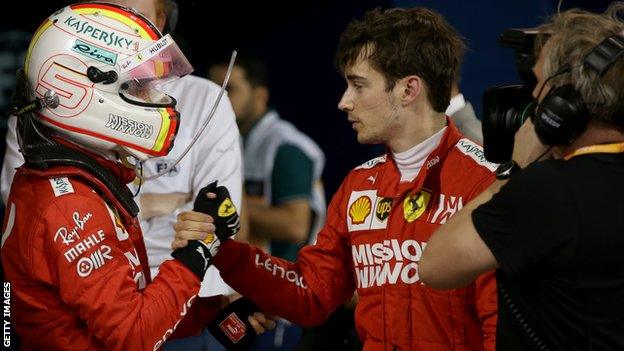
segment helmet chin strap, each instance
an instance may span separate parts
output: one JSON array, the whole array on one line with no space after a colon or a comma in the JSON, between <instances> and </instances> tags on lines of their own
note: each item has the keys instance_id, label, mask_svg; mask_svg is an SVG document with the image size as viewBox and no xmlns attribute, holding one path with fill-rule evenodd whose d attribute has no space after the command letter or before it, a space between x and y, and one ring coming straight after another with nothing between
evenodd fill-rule
<instances>
[{"instance_id":1,"label":"helmet chin strap","mask_svg":"<svg viewBox=\"0 0 624 351\"><path fill-rule=\"evenodd\" d=\"M207 118L204 122L201 127L183 153L172 163L167 167L154 175L148 176L143 175L143 172L138 172L137 166L143 167L143 161L139 161L135 167L135 170L138 178L142 181L147 181L156 179L168 173L184 158L202 134L213 117L218 107L222 97L225 92L236 57L237 52L233 50L226 75L220 90L219 94L210 111Z\"/></svg>"}]
</instances>

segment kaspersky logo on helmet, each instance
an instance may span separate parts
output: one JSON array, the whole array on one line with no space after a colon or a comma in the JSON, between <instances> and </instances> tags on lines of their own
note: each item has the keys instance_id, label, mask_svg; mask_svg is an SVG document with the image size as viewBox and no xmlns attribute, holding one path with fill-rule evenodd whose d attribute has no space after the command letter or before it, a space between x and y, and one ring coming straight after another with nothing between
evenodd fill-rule
<instances>
[{"instance_id":1,"label":"kaspersky logo on helmet","mask_svg":"<svg viewBox=\"0 0 624 351\"><path fill-rule=\"evenodd\" d=\"M375 243L369 243L356 245L352 245L352 253L357 282L357 288L366 288L390 284L392 285L400 283L407 284L412 284L419 281L418 267L418 263L426 246L426 242L421 243L415 240L411 240L400 241L396 239L391 239Z\"/></svg>"},{"instance_id":2,"label":"kaspersky logo on helmet","mask_svg":"<svg viewBox=\"0 0 624 351\"><path fill-rule=\"evenodd\" d=\"M103 44L108 47L121 49L132 50L136 51L138 49L138 45L134 45L135 40L122 36L120 36L118 32L112 31L103 26L99 26L95 23L89 21L83 18L79 18L72 16L68 16L62 23L67 28L84 38L97 41L98 43Z\"/></svg>"}]
</instances>

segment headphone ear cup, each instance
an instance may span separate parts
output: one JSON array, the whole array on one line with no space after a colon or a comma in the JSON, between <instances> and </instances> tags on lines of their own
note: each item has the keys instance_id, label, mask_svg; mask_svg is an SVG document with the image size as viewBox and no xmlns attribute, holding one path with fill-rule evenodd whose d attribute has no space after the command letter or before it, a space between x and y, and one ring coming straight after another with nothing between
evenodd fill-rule
<instances>
[{"instance_id":1,"label":"headphone ear cup","mask_svg":"<svg viewBox=\"0 0 624 351\"><path fill-rule=\"evenodd\" d=\"M568 84L552 89L537 106L534 121L535 131L540 140L547 145L569 145L585 130L587 123L587 109L580 94L576 90L573 85Z\"/></svg>"}]
</instances>

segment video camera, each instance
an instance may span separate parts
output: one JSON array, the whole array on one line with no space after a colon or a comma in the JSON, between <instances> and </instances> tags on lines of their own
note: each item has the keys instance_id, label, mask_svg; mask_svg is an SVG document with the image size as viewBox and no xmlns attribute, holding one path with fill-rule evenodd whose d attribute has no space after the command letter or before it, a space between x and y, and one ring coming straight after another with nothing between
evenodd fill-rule
<instances>
[{"instance_id":1,"label":"video camera","mask_svg":"<svg viewBox=\"0 0 624 351\"><path fill-rule=\"evenodd\" d=\"M492 87L485 91L482 98L484 115L482 121L484 148L484 153L487 160L496 163L503 163L511 160L515 136L516 132L529 115L533 113L533 102L532 91L537 82L532 70L536 60L534 53L534 44L537 34L537 30L533 29L512 28L506 30L501 34L499 43L503 47L516 49L516 64L519 75L523 82L519 84L515 84Z\"/></svg>"}]
</instances>

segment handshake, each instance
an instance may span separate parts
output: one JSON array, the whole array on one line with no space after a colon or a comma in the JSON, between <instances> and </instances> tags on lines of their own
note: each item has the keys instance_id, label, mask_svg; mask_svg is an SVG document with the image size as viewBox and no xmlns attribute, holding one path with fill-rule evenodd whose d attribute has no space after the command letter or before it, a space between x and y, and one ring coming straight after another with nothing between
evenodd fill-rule
<instances>
[{"instance_id":1,"label":"handshake","mask_svg":"<svg viewBox=\"0 0 624 351\"><path fill-rule=\"evenodd\" d=\"M240 219L235 206L232 201L228 189L222 186L217 186L217 182L214 182L201 189L194 203L193 212L187 212L180 214L174 228L176 232L176 237L172 244L173 251L172 256L179 260L189 268L202 280L213 258L217 253L221 243L237 233L240 228ZM245 298L241 298L227 305L208 326L212 336L222 344L227 350L246 350L250 348L254 338L254 333L259 334L266 330L276 328L274 319L259 312L259 308L252 302Z\"/></svg>"},{"instance_id":2,"label":"handshake","mask_svg":"<svg viewBox=\"0 0 624 351\"><path fill-rule=\"evenodd\" d=\"M182 262L203 280L206 271L210 265L212 259L217 253L222 241L226 240L237 233L240 228L240 219L235 206L232 201L228 190L223 186L218 186L216 181L201 189L194 203L193 212L186 212L178 215L178 221L174 226L176 237L172 244L173 251L172 256Z\"/></svg>"}]
</instances>

